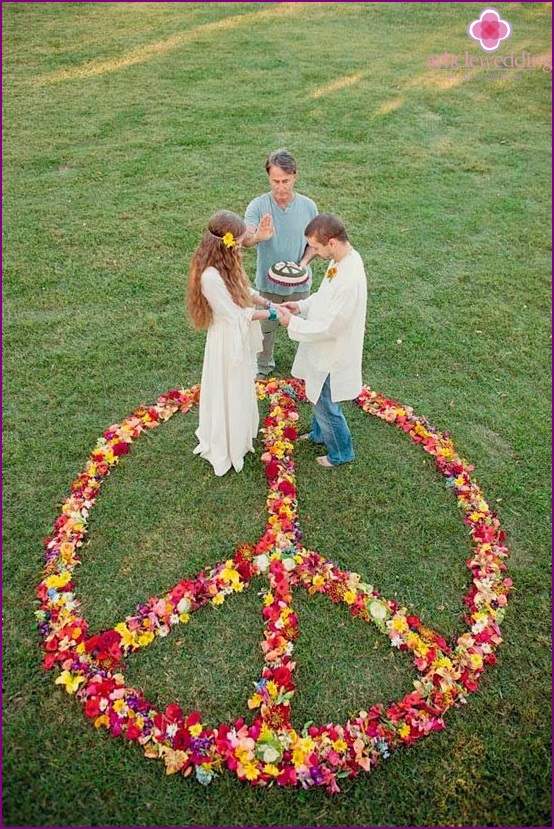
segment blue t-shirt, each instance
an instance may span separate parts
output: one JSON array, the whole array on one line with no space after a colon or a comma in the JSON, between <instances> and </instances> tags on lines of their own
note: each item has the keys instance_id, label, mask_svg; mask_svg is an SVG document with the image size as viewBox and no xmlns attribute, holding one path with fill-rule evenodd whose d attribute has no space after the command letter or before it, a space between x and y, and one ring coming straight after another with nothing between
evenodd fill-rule
<instances>
[{"instance_id":1,"label":"blue t-shirt","mask_svg":"<svg viewBox=\"0 0 554 829\"><path fill-rule=\"evenodd\" d=\"M311 286L312 278L311 269L308 265L309 280L300 287L278 285L269 281L267 274L269 268L277 262L290 261L298 264L304 252L307 242L304 231L311 220L318 215L316 204L306 196L296 193L294 199L284 208L280 207L274 199L271 193L267 193L252 200L246 209L245 216L245 224L257 227L264 215L270 214L273 222L274 233L271 239L257 243L257 264L255 284L258 290L285 296L298 291L308 291Z\"/></svg>"}]
</instances>

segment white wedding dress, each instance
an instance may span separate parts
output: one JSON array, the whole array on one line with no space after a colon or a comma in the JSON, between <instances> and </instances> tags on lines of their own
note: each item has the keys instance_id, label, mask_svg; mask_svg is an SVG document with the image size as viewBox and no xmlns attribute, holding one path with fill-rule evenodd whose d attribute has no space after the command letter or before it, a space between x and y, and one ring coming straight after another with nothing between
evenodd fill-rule
<instances>
[{"instance_id":1,"label":"white wedding dress","mask_svg":"<svg viewBox=\"0 0 554 829\"><path fill-rule=\"evenodd\" d=\"M237 472L242 469L246 452L254 450L253 441L258 432L259 416L255 392L256 356L262 349L262 335L259 321L252 321L254 307L242 308L234 302L219 272L213 267L208 267L201 276L202 292L212 308L213 320L208 328L201 379L199 414L199 426L196 432L199 443L194 452L210 462L217 476L222 476L233 466Z\"/></svg>"}]
</instances>

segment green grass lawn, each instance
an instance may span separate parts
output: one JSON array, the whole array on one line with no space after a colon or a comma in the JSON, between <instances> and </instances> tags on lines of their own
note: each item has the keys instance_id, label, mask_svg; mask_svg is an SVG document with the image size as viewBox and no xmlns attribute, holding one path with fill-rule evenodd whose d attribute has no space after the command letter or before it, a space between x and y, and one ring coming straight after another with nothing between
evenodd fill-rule
<instances>
[{"instance_id":1,"label":"green grass lawn","mask_svg":"<svg viewBox=\"0 0 554 829\"><path fill-rule=\"evenodd\" d=\"M67 826L543 826L550 824L550 138L550 72L453 77L425 68L429 55L481 51L465 31L484 6L472 3L4 3L4 275L3 279L4 415L4 826ZM507 531L514 588L503 628L505 643L466 707L448 713L447 730L393 756L371 774L346 781L341 793L251 788L225 773L208 787L164 773L163 764L144 760L137 747L94 731L78 705L42 669L33 595L42 573L42 546L64 497L103 429L169 389L199 382L205 336L188 325L183 304L189 259L211 212L224 207L241 213L250 199L266 189L264 157L280 145L292 150L299 162L298 190L342 216L367 266L369 293L363 379L451 433ZM231 554L237 543L257 541L265 522L265 484L259 457L248 457L243 473L219 479L193 454L196 411L146 435L107 481L93 515L77 583L85 615L97 631L132 613L137 603ZM315 467L315 449L302 444L296 452L300 513L307 545L363 576L452 638L461 630L469 543L456 503L426 455L403 435L346 404L357 451L356 464L329 474ZM154 703L199 707L211 726L241 714L262 666L260 598L255 584L248 592L195 615L188 626L129 660L128 675ZM295 722L344 720L358 708L408 692L415 674L408 659L329 602L295 596L301 627ZM498 54L550 52L551 6L547 3L498 3L514 32ZM294 347L281 331L277 346L278 373L288 375ZM247 251L246 268L253 274L255 253Z\"/></svg>"}]
</instances>

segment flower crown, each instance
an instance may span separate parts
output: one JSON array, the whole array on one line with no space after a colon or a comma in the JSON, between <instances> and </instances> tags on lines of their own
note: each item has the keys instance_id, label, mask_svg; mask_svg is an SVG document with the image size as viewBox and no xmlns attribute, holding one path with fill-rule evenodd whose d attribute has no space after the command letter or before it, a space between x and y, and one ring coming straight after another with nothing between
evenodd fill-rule
<instances>
[{"instance_id":1,"label":"flower crown","mask_svg":"<svg viewBox=\"0 0 554 829\"><path fill-rule=\"evenodd\" d=\"M223 242L226 248L233 248L236 244L236 240L232 232L226 232L222 237L216 234L209 230L208 231L211 236Z\"/></svg>"}]
</instances>

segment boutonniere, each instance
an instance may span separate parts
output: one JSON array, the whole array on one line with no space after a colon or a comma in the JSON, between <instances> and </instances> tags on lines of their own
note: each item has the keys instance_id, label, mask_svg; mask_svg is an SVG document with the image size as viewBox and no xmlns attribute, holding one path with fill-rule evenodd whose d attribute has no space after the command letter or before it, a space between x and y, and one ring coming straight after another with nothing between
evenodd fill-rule
<instances>
[{"instance_id":1,"label":"boutonniere","mask_svg":"<svg viewBox=\"0 0 554 829\"><path fill-rule=\"evenodd\" d=\"M335 267L329 267L326 272L325 277L329 279L330 280L337 275L337 268Z\"/></svg>"}]
</instances>

